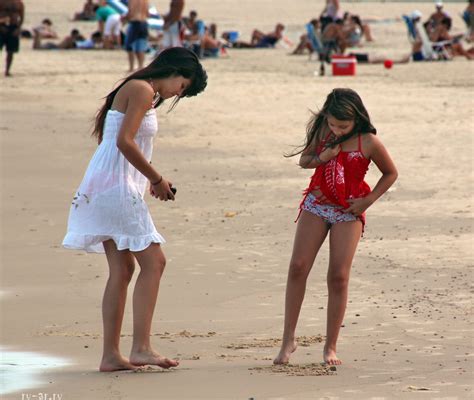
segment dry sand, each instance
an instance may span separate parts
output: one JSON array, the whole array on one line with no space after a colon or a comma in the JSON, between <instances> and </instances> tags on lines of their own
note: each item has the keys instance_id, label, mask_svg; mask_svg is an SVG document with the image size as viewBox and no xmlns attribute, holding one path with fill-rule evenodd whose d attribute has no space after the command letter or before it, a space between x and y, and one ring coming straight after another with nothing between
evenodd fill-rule
<instances>
[{"instance_id":1,"label":"dry sand","mask_svg":"<svg viewBox=\"0 0 474 400\"><path fill-rule=\"evenodd\" d=\"M120 51L31 51L31 41L24 40L10 79L0 79L2 276L1 343L9 350L36 352L67 359L69 366L44 370L34 387L5 395L6 400L44 393L62 395L63 399L465 399L472 395L472 207L473 63L461 58L450 62L397 65L389 71L378 65L358 65L356 77L314 76L318 64L303 57L288 56L288 50L231 50L229 59L203 61L209 73L209 87L203 95L183 102L171 113L159 109L160 131L155 144L154 164L178 186L177 202L164 204L147 197L157 228L169 241L164 247L168 260L153 326L153 341L159 351L182 360L178 370L152 373L97 373L101 350L101 298L107 275L106 257L61 249L69 203L96 145L89 137L91 119L105 94L126 71L126 55ZM323 248L310 277L297 332L302 342L289 368L272 368L282 330L285 281L301 191L308 182L310 172L297 168L295 159L286 159L281 155L302 142L306 121L333 87L351 87L361 94L383 141L395 159L400 175L392 191L369 209L366 232L354 261L349 302L339 344L339 354L345 363L333 371L320 366L325 329L327 246ZM197 9L204 20L219 23L219 29L238 29L246 39L254 26L269 31L277 20L286 23L289 37L296 41L306 21L321 11L322 1L248 0L230 1L188 0L186 10ZM67 20L83 1L26 0L26 28L49 16L63 37L75 25L88 34L96 28L94 23L74 24ZM360 50L391 57L407 53L409 48L405 27L401 21L371 25L376 41ZM417 7L426 15L433 9L430 3L343 3L343 7L368 17L395 18ZM124 323L122 348L126 355L131 343L131 308L128 304ZM446 4L458 32L465 28L459 16L466 3ZM379 176L373 166L367 178L372 186ZM15 364L20 372L30 360L24 359ZM167 8L168 1L155 1L159 9Z\"/></svg>"}]
</instances>

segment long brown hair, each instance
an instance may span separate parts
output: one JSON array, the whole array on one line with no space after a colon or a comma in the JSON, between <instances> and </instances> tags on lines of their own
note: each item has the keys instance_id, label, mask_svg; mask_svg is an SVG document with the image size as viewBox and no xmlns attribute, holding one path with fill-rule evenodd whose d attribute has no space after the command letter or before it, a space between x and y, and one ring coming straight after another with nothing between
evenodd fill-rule
<instances>
[{"instance_id":1,"label":"long brown hair","mask_svg":"<svg viewBox=\"0 0 474 400\"><path fill-rule=\"evenodd\" d=\"M333 147L347 140L356 134L365 134L369 133L376 134L376 129L372 124L368 113L360 97L354 90L347 88L335 88L327 97L322 109L317 113L312 112L313 114L307 125L306 134L306 140L299 150L286 156L289 157L300 154L312 145L318 146L327 136L330 131L327 121L329 115L338 120L345 121L354 121L354 127L351 132L326 144L326 147Z\"/></svg>"},{"instance_id":2,"label":"long brown hair","mask_svg":"<svg viewBox=\"0 0 474 400\"><path fill-rule=\"evenodd\" d=\"M105 97L105 103L98 111L96 115L92 135L98 138L100 144L103 134L103 130L107 113L111 107L115 96L120 89L129 81L133 79L147 80L152 79L161 79L176 76L180 76L191 80L191 84L183 93L180 98L194 96L203 91L207 84L207 74L195 53L190 50L180 47L173 47L163 51L147 66L135 72L127 77L112 91ZM159 99L154 105L155 108L162 104L165 99ZM179 98L174 101L171 107L173 109L179 100Z\"/></svg>"}]
</instances>

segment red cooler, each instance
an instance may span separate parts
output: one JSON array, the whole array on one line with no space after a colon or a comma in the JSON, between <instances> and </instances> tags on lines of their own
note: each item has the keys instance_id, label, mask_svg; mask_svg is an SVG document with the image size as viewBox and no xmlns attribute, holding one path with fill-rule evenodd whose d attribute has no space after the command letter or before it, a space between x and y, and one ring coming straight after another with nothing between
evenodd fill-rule
<instances>
[{"instance_id":1,"label":"red cooler","mask_svg":"<svg viewBox=\"0 0 474 400\"><path fill-rule=\"evenodd\" d=\"M347 56L334 54L331 58L332 70L332 74L335 76L339 76L356 75L356 65L357 61L355 56Z\"/></svg>"}]
</instances>

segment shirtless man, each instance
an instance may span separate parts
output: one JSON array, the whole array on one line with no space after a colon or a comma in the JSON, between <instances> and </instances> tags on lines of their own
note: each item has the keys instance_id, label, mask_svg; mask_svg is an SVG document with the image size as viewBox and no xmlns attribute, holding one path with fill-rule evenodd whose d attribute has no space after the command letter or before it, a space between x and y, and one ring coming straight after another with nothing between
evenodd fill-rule
<instances>
[{"instance_id":1,"label":"shirtless man","mask_svg":"<svg viewBox=\"0 0 474 400\"><path fill-rule=\"evenodd\" d=\"M24 20L24 3L20 0L0 0L0 50L2 50L5 45L7 53L6 61L5 76L11 76L10 69L13 61L14 53L18 53L19 49L21 28Z\"/></svg>"},{"instance_id":2,"label":"shirtless man","mask_svg":"<svg viewBox=\"0 0 474 400\"><path fill-rule=\"evenodd\" d=\"M125 39L125 48L128 54L129 66L129 70L131 73L134 69L134 60L137 59L138 67L139 69L143 68L145 55L148 48L148 24L147 20L149 15L149 4L148 0L129 0L128 5L128 13L124 16L124 20L128 21L128 27Z\"/></svg>"},{"instance_id":3,"label":"shirtless man","mask_svg":"<svg viewBox=\"0 0 474 400\"><path fill-rule=\"evenodd\" d=\"M180 39L181 23L182 13L184 8L185 2L184 0L171 0L170 6L170 10L168 14L164 16L163 39L163 48L178 46L182 46L181 37Z\"/></svg>"}]
</instances>

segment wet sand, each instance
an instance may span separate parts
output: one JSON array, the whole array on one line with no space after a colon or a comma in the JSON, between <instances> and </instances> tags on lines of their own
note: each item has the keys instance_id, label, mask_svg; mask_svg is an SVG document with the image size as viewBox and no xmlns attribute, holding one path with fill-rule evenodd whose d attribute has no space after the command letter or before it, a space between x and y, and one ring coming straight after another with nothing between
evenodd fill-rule
<instances>
[{"instance_id":1,"label":"wet sand","mask_svg":"<svg viewBox=\"0 0 474 400\"><path fill-rule=\"evenodd\" d=\"M164 355L181 359L180 367L170 371L146 370L142 373L97 373L102 348L101 299L107 276L106 257L61 249L70 201L96 145L89 135L92 118L103 97L127 71L126 55L120 51L31 51L31 41L23 40L21 53L15 58L12 79L0 79L2 278L1 343L9 349L66 358L72 364L41 373L43 385L10 393L4 398L19 399L22 393L62 394L64 399L373 399L464 399L472 395L472 192L473 79L474 63L461 58L448 62L395 65L390 71L379 65L358 65L356 77L315 76L318 64L304 56L288 56L289 50L229 50L230 58L203 61L210 76L205 94L181 102L174 112L158 111L160 126L153 158L154 165L178 187L177 202L164 204L146 197L158 230L165 236L168 262L160 292L153 328L153 343ZM301 342L288 367L271 367L281 337L287 268L292 246L298 204L312 172L299 169L294 160L282 156L303 141L306 122L333 87L351 87L360 93L379 133L399 168L399 178L392 190L368 210L366 232L357 252L351 277L349 302L337 352L344 363L334 371L321 366L327 295L325 281L328 258L327 244L322 249L311 274L297 332ZM196 8L206 22L219 22L219 29L238 29L245 40L255 26L267 31L280 19L287 25L288 36L295 41L303 30L303 24L322 9L321 2L301 1L290 6L284 1L211 2L199 0L187 2L186 11ZM27 3L26 28L49 16L62 37L75 25L87 34L95 29L94 23L74 24L66 19L82 5L79 1L72 10L66 0L57 0L45 13L46 0ZM358 50L393 58L408 53L409 45L402 21L371 24L376 41ZM395 18L418 7L426 17L433 7L430 3L343 3L343 7L368 17ZM131 304L127 304L121 348L126 355L131 346ZM454 31L465 29L459 15L465 3L447 3L445 7L454 18ZM379 176L373 165L366 179L373 187Z\"/></svg>"}]
</instances>

